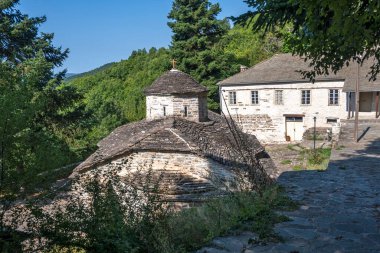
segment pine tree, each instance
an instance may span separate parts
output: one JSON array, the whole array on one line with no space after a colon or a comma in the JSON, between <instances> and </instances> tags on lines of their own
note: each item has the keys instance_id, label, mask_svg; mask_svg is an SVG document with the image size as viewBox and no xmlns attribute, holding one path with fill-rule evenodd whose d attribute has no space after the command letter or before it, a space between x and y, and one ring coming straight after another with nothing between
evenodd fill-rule
<instances>
[{"instance_id":1,"label":"pine tree","mask_svg":"<svg viewBox=\"0 0 380 253\"><path fill-rule=\"evenodd\" d=\"M175 0L173 4L172 9L168 16L172 21L168 22L168 26L172 29L173 33L171 49L173 58L179 62L179 69L188 73L199 82L209 88L209 105L210 109L217 109L219 97L216 83L230 75L237 70L237 64L234 64L233 56L222 53L224 52L216 46L223 36L226 35L229 29L228 19L218 20L217 17L221 10L219 4L212 4L207 0Z\"/></svg>"},{"instance_id":2,"label":"pine tree","mask_svg":"<svg viewBox=\"0 0 380 253\"><path fill-rule=\"evenodd\" d=\"M62 87L63 72L54 75L54 68L61 65L63 61L67 56L68 51L52 45L53 35L39 32L39 26L45 21L45 17L32 18L20 12L17 8L18 0L1 0L0 5L0 194L5 195L3 191L19 193L20 188L26 189L26 184L38 183L36 174L47 170L56 168L70 161L68 147L63 140L64 136L62 128L70 126L73 122L74 115L72 106L79 95L71 88Z\"/></svg>"}]
</instances>

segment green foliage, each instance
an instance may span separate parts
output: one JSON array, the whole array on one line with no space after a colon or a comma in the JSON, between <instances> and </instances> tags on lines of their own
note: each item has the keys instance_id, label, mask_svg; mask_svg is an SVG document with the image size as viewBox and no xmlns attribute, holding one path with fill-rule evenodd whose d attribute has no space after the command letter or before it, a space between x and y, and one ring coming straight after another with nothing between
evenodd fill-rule
<instances>
[{"instance_id":1,"label":"green foliage","mask_svg":"<svg viewBox=\"0 0 380 253\"><path fill-rule=\"evenodd\" d=\"M242 22L253 21L255 30L257 31L262 29L271 30L278 26L283 27L289 24L293 25L292 36L288 37L287 42L292 53L303 56L310 60L314 68L312 72L306 72L305 75L310 78L314 78L318 74L328 74L330 71L335 72L339 70L351 61L351 59L361 62L358 56L363 54L363 60L367 60L369 57L374 56L376 60L373 64L370 75L373 80L379 72L380 68L380 50L378 46L378 38L377 33L380 28L380 17L378 13L380 9L379 5L377 1L364 1L360 0L352 1L348 0L334 1L323 0L319 1L295 0L297 1L281 0L246 0L245 2L254 10L246 13L237 18L237 22Z\"/></svg>"},{"instance_id":2,"label":"green foliage","mask_svg":"<svg viewBox=\"0 0 380 253\"><path fill-rule=\"evenodd\" d=\"M106 69L111 67L115 64L116 64L115 62L111 62L103 65L97 68L90 71L78 74L72 74L69 78L67 73L66 76L65 81L71 81L71 80L86 76L93 75Z\"/></svg>"},{"instance_id":3,"label":"green foliage","mask_svg":"<svg viewBox=\"0 0 380 253\"><path fill-rule=\"evenodd\" d=\"M235 57L237 62L246 66L252 66L271 57L272 56L277 53L287 52L286 45L284 42L284 38L290 33L290 28L286 27L281 30L278 29L273 32L269 32L265 34L261 31L253 32L251 27L237 25L227 33L223 38L220 43L223 46L225 54L231 54Z\"/></svg>"},{"instance_id":4,"label":"green foliage","mask_svg":"<svg viewBox=\"0 0 380 253\"><path fill-rule=\"evenodd\" d=\"M297 204L284 195L281 189L277 187L273 187L264 191L261 196L250 192L233 193L231 195L215 199L201 206L183 210L170 216L167 225L167 230L171 232L170 236L171 240L170 244L174 246L175 252L190 252L204 245L216 237L221 236L240 229L248 229L258 234L261 241L266 241L279 240L275 234L273 228L274 224L280 222L285 221L284 217L277 214L276 211L281 210L292 210L297 208Z\"/></svg>"},{"instance_id":5,"label":"green foliage","mask_svg":"<svg viewBox=\"0 0 380 253\"><path fill-rule=\"evenodd\" d=\"M312 165L318 165L322 164L325 160L330 158L331 154L331 149L329 148L318 148L320 149L312 150L308 150L307 153L307 159L309 164Z\"/></svg>"},{"instance_id":6,"label":"green foliage","mask_svg":"<svg viewBox=\"0 0 380 253\"><path fill-rule=\"evenodd\" d=\"M221 236L240 229L248 229L258 234L261 241L276 241L280 239L275 233L273 229L274 224L289 220L285 217L277 214L277 210L293 210L297 208L297 204L284 195L281 189L277 187L267 189L262 196L247 192L241 193L235 193L225 197L214 199L201 206L183 210L179 212L169 212L161 202L156 202L157 198L148 198L148 202L141 203L142 197L136 191L126 204L110 184L101 187L98 183L92 182L89 190L91 202L90 209L81 201L70 204L65 210L60 212L54 217L41 216L45 219L40 225L42 229L40 236L48 240L48 245L44 245L43 248L51 248L51 252L58 252L57 248L69 252L74 249L80 252L158 252L174 253L193 251L211 241L214 237ZM138 208L138 212L133 212L131 208Z\"/></svg>"},{"instance_id":7,"label":"green foliage","mask_svg":"<svg viewBox=\"0 0 380 253\"><path fill-rule=\"evenodd\" d=\"M5 194L23 193L20 189L26 191L32 188L33 177L38 173L56 168L77 159L76 155L72 153L64 139L66 136L65 132L76 123L71 114L64 113L64 108L69 108L79 97L75 90L61 85L61 81L64 73L53 74L54 67L60 66L67 55L68 51L57 48L52 45L53 34L40 34L37 27L45 21L45 18L30 18L16 9L17 1L8 0L1 3L0 8L0 118L0 193Z\"/></svg>"},{"instance_id":8,"label":"green foliage","mask_svg":"<svg viewBox=\"0 0 380 253\"><path fill-rule=\"evenodd\" d=\"M281 161L281 164L284 165L288 165L292 163L292 161L288 159Z\"/></svg>"},{"instance_id":9,"label":"green foliage","mask_svg":"<svg viewBox=\"0 0 380 253\"><path fill-rule=\"evenodd\" d=\"M83 98L78 106L83 107L86 114L92 117L82 123L86 125L85 131L77 132L79 142L73 143L78 148L85 147L94 148L95 144L117 127L123 124L143 119L145 116L145 97L143 91L146 87L152 84L152 82L170 67L170 55L168 50L163 48L159 49L152 48L147 53L146 49L133 52L129 59L114 64L104 69L95 72L95 74L89 74L69 81L66 85L77 89L83 96Z\"/></svg>"},{"instance_id":10,"label":"green foliage","mask_svg":"<svg viewBox=\"0 0 380 253\"><path fill-rule=\"evenodd\" d=\"M199 82L209 88L209 108L214 109L218 109L218 104L219 98L216 83L221 80L237 72L239 67L232 54L228 54L223 48L217 46L218 42L226 35L229 29L228 19L218 20L217 17L221 10L218 4L212 4L207 0L175 0L168 17L171 21L167 23L173 32L171 50L171 54L179 63L179 69L189 74Z\"/></svg>"}]
</instances>

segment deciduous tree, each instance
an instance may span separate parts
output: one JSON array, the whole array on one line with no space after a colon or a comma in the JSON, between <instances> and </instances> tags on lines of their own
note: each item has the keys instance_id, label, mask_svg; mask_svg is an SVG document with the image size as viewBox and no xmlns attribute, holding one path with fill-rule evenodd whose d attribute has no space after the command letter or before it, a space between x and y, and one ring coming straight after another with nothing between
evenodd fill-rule
<instances>
[{"instance_id":1,"label":"deciduous tree","mask_svg":"<svg viewBox=\"0 0 380 253\"><path fill-rule=\"evenodd\" d=\"M380 4L376 1L348 0L333 1L325 0L312 1L302 0L244 0L253 9L237 18L238 23L242 22L253 21L255 30L259 30L263 28L270 30L277 26L284 26L290 23L293 25L293 36L288 41L292 53L298 55L302 56L310 60L314 70L306 74L311 78L318 74L327 74L331 71L336 72L352 60L359 62L359 63L372 57L376 59L372 67L370 75L371 79L375 79L380 69L380 49L379 45L380 21Z\"/></svg>"}]
</instances>

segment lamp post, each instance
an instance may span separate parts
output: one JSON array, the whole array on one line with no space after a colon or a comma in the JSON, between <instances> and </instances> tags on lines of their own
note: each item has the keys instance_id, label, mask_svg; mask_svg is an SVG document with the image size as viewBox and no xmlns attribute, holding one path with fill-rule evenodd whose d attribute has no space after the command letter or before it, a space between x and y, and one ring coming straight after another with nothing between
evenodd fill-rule
<instances>
[{"instance_id":1,"label":"lamp post","mask_svg":"<svg viewBox=\"0 0 380 253\"><path fill-rule=\"evenodd\" d=\"M354 138L355 142L358 142L358 128L359 116L359 112L360 100L359 102L360 96L359 82L359 78L360 64L358 60L357 67L357 75L355 91L355 115L354 134ZM359 54L359 58L361 61L361 57Z\"/></svg>"},{"instance_id":2,"label":"lamp post","mask_svg":"<svg viewBox=\"0 0 380 253\"><path fill-rule=\"evenodd\" d=\"M314 123L314 132L313 141L314 141L313 145L314 153L316 149L316 116L313 117Z\"/></svg>"}]
</instances>

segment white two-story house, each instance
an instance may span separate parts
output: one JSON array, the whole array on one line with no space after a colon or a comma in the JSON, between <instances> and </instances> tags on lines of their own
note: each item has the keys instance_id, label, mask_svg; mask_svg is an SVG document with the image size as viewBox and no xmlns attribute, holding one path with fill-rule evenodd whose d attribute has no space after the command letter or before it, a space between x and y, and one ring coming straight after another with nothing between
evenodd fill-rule
<instances>
[{"instance_id":1,"label":"white two-story house","mask_svg":"<svg viewBox=\"0 0 380 253\"><path fill-rule=\"evenodd\" d=\"M355 62L338 73L325 76L317 76L314 83L304 78L301 72L310 69L309 64L299 57L288 54L280 54L273 57L218 83L220 91L220 104L222 113L230 115L245 132L254 134L261 142L268 143L294 141L301 141L305 131L314 127L314 117L317 128L327 128L343 119L351 118L355 109L355 93L356 81L359 73L360 94L359 115L363 117L379 117L379 99L380 81L369 82L368 72L371 62L364 63L359 69Z\"/></svg>"}]
</instances>

